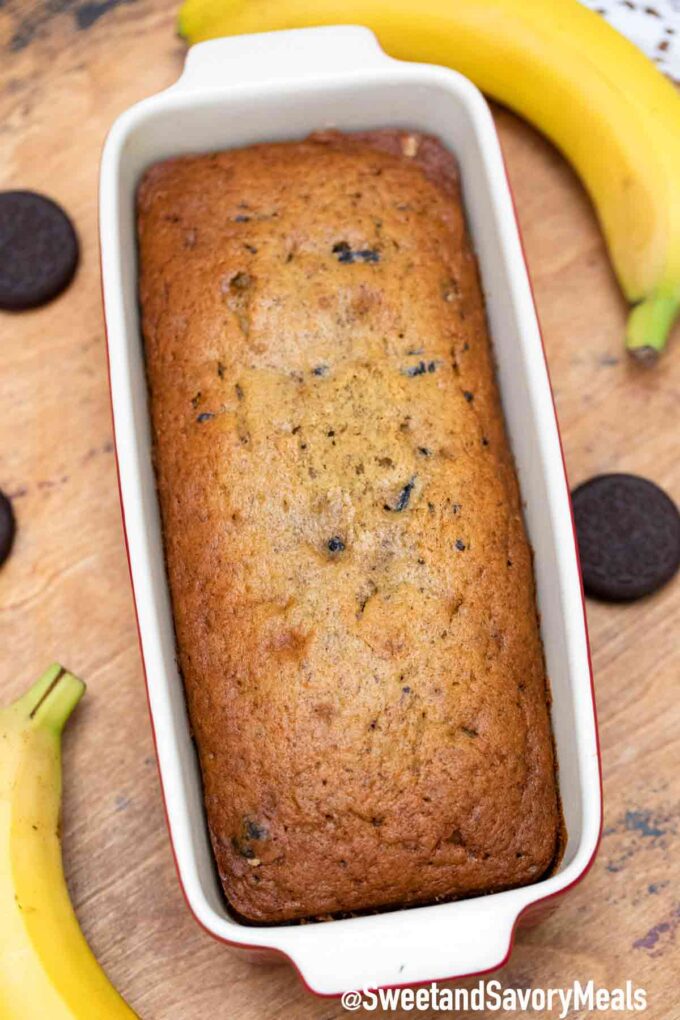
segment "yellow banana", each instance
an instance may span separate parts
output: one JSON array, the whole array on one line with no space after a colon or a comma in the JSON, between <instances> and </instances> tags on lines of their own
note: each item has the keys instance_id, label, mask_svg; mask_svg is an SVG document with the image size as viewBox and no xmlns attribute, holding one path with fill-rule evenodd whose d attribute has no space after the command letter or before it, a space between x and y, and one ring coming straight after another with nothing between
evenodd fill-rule
<instances>
[{"instance_id":1,"label":"yellow banana","mask_svg":"<svg viewBox=\"0 0 680 1020\"><path fill-rule=\"evenodd\" d=\"M135 1015L107 979L88 946L73 911L63 874L59 833L61 790L61 733L65 723L84 692L85 684L56 664L50 667L22 698L0 711L0 1020L134 1020Z\"/></svg>"},{"instance_id":2,"label":"yellow banana","mask_svg":"<svg viewBox=\"0 0 680 1020\"><path fill-rule=\"evenodd\" d=\"M183 0L178 29L190 44L218 36L330 24L364 24L375 32L385 51L396 58L448 65L464 73L487 94L518 112L547 135L573 164L594 203L623 292L634 305L627 327L627 347L639 358L652 359L662 350L680 307L680 94L639 50L598 16L575 0Z\"/></svg>"}]
</instances>

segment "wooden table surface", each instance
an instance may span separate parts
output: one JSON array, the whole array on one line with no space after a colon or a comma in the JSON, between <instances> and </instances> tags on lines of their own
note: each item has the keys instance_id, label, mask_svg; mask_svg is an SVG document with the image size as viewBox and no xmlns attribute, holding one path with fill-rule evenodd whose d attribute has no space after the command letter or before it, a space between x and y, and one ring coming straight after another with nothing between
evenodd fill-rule
<instances>
[{"instance_id":1,"label":"wooden table surface","mask_svg":"<svg viewBox=\"0 0 680 1020\"><path fill-rule=\"evenodd\" d=\"M175 0L7 0L0 4L0 186L38 189L58 199L73 216L82 240L82 264L72 288L46 309L15 315L0 313L0 486L13 497L19 526L16 547L0 575L0 696L7 700L56 658L88 680L88 694L68 728L65 752L64 848L68 880L84 931L112 979L144 1020L327 1018L345 1016L340 1003L311 997L288 966L253 967L201 932L185 906L176 878L163 816L140 662L116 486L99 281L96 198L99 155L106 130L122 109L176 79L184 50L174 33ZM510 964L500 975L505 986L566 986L577 979L615 986L629 979L648 990L649 1018L680 1018L677 975L680 968L680 707L678 697L678 581L650 599L625 607L588 604L604 768L605 830L599 857L589 876L541 926L519 933ZM545 338L572 485L597 472L623 470L646 474L679 498L680 338L653 371L635 366L622 355L624 311L589 203L568 166L537 134L506 111L497 110L497 121L512 181Z\"/></svg>"}]
</instances>

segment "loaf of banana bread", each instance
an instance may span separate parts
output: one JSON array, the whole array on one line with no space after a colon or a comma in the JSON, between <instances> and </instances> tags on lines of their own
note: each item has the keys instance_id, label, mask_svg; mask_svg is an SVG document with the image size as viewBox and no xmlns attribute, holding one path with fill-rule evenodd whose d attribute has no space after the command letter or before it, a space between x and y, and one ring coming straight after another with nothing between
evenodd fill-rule
<instances>
[{"instance_id":1,"label":"loaf of banana bread","mask_svg":"<svg viewBox=\"0 0 680 1020\"><path fill-rule=\"evenodd\" d=\"M328 132L303 140L168 160L147 170L138 192L140 292L159 495L180 665L202 770L208 824L223 888L231 908L247 921L276 922L474 895L534 882L554 865L560 842L560 819L545 670L536 611L531 555L522 520L518 487L498 397L475 258L468 238L454 159L436 139L392 130L350 135Z\"/></svg>"}]
</instances>

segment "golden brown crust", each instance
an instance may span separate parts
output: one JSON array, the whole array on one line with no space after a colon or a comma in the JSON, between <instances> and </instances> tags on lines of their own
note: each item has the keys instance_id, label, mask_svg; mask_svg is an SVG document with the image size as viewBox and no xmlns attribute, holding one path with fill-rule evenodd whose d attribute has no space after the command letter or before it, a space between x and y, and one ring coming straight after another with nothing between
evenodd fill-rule
<instances>
[{"instance_id":1,"label":"golden brown crust","mask_svg":"<svg viewBox=\"0 0 680 1020\"><path fill-rule=\"evenodd\" d=\"M248 920L269 922L467 895L528 883L543 875L556 854L559 817L543 658L536 616L531 560L496 388L475 261L467 239L453 160L435 140L390 132L359 136L324 134L302 141L171 160L149 169L139 189L140 285L159 490L180 661L203 772L206 806L216 859L229 903Z\"/></svg>"}]
</instances>

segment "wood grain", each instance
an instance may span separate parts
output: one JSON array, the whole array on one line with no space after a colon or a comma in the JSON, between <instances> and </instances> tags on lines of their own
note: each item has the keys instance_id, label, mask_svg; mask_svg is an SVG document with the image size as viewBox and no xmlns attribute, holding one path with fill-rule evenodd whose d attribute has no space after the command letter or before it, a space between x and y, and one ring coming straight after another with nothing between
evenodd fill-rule
<instances>
[{"instance_id":1,"label":"wood grain","mask_svg":"<svg viewBox=\"0 0 680 1020\"><path fill-rule=\"evenodd\" d=\"M175 0L6 0L0 7L0 185L44 190L72 213L82 240L82 265L69 292L45 309L19 315L0 313L0 484L14 499L19 527L15 551L0 574L0 696L11 698L55 657L86 678L90 690L66 734L64 844L70 887L87 936L112 978L144 1020L216 1018L331 1018L345 1015L339 1003L312 998L287 966L254 967L235 957L199 930L182 901L165 830L134 621L116 487L99 283L96 210L98 159L105 134L116 115L136 100L169 84L179 73L184 48L174 35ZM680 764L677 631L678 581L656 596L628 607L588 606L604 762L605 830L601 851L591 874L547 922L519 934L511 962L500 976L506 986L566 986L576 979L616 985L630 979L647 989L653 1020L678 1020L677 973L680 966ZM505 110L495 111L510 172L546 343L571 482L601 471L630 470L652 477L679 499L678 410L680 402L680 337L653 371L635 367L622 356L623 308L590 206L568 166L539 136Z\"/></svg>"}]
</instances>

